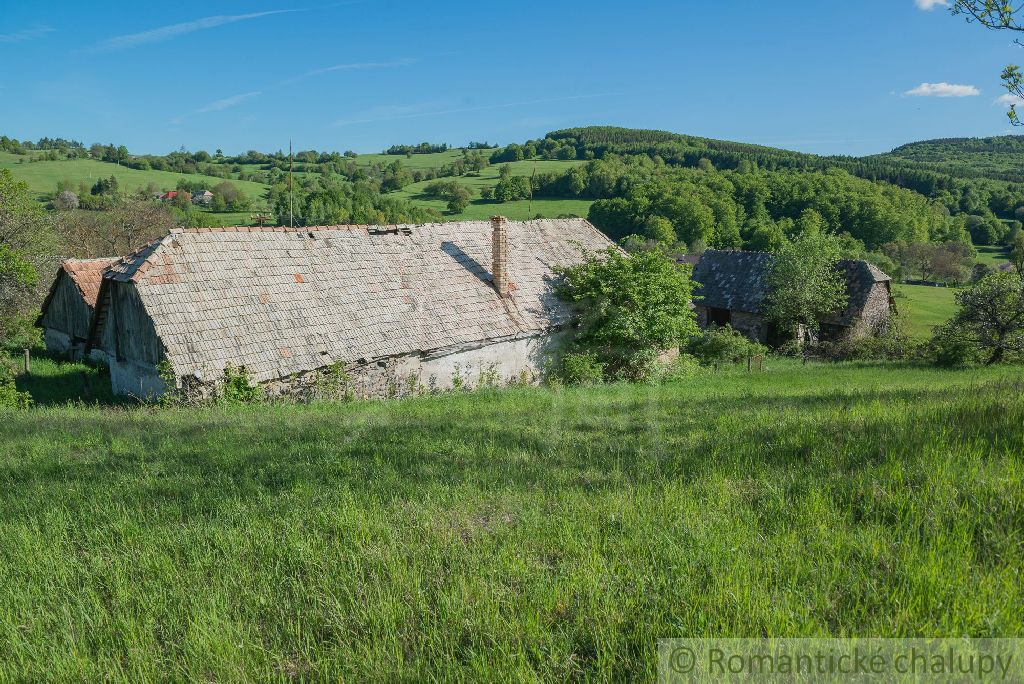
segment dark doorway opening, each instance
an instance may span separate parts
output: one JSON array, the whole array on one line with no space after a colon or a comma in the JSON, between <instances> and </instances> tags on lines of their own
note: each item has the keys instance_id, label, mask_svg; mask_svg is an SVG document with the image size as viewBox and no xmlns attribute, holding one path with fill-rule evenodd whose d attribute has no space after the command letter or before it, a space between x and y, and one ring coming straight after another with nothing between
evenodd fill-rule
<instances>
[{"instance_id":1,"label":"dark doorway opening","mask_svg":"<svg viewBox=\"0 0 1024 684\"><path fill-rule=\"evenodd\" d=\"M731 324L731 311L727 309L713 308L709 308L708 313L708 323L721 327Z\"/></svg>"}]
</instances>

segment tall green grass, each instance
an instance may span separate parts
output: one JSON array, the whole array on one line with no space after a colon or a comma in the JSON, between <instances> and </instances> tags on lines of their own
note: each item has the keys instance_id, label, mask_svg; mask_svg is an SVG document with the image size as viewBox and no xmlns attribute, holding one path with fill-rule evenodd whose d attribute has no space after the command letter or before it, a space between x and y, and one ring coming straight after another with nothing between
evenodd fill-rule
<instances>
[{"instance_id":1,"label":"tall green grass","mask_svg":"<svg viewBox=\"0 0 1024 684\"><path fill-rule=\"evenodd\" d=\"M911 285L894 283L892 287L895 303L901 325L905 333L914 338L925 339L931 336L935 327L948 321L957 311L959 307L955 298L957 289L948 287L937 287L925 285Z\"/></svg>"},{"instance_id":2,"label":"tall green grass","mask_svg":"<svg viewBox=\"0 0 1024 684\"><path fill-rule=\"evenodd\" d=\"M800 366L775 361L764 374L725 371L654 386L615 385L588 389L523 389L392 402L166 410L57 406L0 415L0 679L259 679L284 677L530 679L654 677L657 638L693 636L1024 636L1024 397L1024 373L1018 368L950 372L921 367L881 365Z\"/></svg>"}]
</instances>

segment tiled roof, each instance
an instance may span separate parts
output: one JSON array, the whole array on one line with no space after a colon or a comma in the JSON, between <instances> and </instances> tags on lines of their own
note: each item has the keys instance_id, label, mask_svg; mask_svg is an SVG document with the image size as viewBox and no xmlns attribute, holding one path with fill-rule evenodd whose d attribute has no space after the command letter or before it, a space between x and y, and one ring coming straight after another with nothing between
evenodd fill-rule
<instances>
[{"instance_id":1,"label":"tiled roof","mask_svg":"<svg viewBox=\"0 0 1024 684\"><path fill-rule=\"evenodd\" d=\"M702 254L693 271L693 278L698 284L694 290L695 296L702 297L696 303L708 307L758 314L764 314L764 302L767 289L767 276L774 257L772 253L708 250ZM846 309L836 322L847 326L862 311L874 284L889 281L890 277L876 267L862 260L842 260L837 266L845 272L849 302Z\"/></svg>"},{"instance_id":2,"label":"tiled roof","mask_svg":"<svg viewBox=\"0 0 1024 684\"><path fill-rule=\"evenodd\" d=\"M490 284L492 228L489 221L444 223L410 226L335 226L296 229L272 228L179 229L115 264L105 277L113 281L134 282L171 363L178 375L218 376L227 364L244 365L255 380L262 381L319 368L337 361L348 363L416 352L430 352L535 334L565 321L567 309L552 292L553 266L579 263L584 252L606 248L613 243L583 219L508 222L508 271L512 284L511 297L502 300Z\"/></svg>"},{"instance_id":3,"label":"tiled roof","mask_svg":"<svg viewBox=\"0 0 1024 684\"><path fill-rule=\"evenodd\" d=\"M81 260L77 259L68 259L62 262L62 269L69 275L80 291L87 305L91 308L95 307L104 271L113 264L119 261L118 257L101 258Z\"/></svg>"},{"instance_id":4,"label":"tiled roof","mask_svg":"<svg viewBox=\"0 0 1024 684\"><path fill-rule=\"evenodd\" d=\"M694 293L697 303L703 306L758 314L762 312L764 298L767 286L765 280L773 257L770 253L731 251L707 250L701 256L694 268L692 277L697 284Z\"/></svg>"}]
</instances>

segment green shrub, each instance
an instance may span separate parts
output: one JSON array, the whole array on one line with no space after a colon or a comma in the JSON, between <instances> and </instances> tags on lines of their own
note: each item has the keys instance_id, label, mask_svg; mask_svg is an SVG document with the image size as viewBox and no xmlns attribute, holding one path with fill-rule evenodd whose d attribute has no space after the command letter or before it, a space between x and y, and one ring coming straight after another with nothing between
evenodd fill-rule
<instances>
[{"instance_id":1,"label":"green shrub","mask_svg":"<svg viewBox=\"0 0 1024 684\"><path fill-rule=\"evenodd\" d=\"M698 332L690 304L692 290L691 267L678 265L660 246L647 251L626 255L614 247L589 256L583 263L556 271L563 277L558 286L558 296L571 303L572 313L570 352L588 354L603 365L605 377L616 380L646 380L656 375L658 352L677 347Z\"/></svg>"},{"instance_id":2,"label":"green shrub","mask_svg":"<svg viewBox=\"0 0 1024 684\"><path fill-rule=\"evenodd\" d=\"M262 402L265 398L264 388L252 383L244 366L236 367L229 364L224 370L224 378L219 390L218 400L233 404L246 404Z\"/></svg>"},{"instance_id":3,"label":"green shrub","mask_svg":"<svg viewBox=\"0 0 1024 684\"><path fill-rule=\"evenodd\" d=\"M577 352L565 354L561 360L561 367L557 377L567 385L591 385L601 383L604 376L605 364L598 361L596 353L592 352Z\"/></svg>"},{"instance_id":4,"label":"green shrub","mask_svg":"<svg viewBox=\"0 0 1024 684\"><path fill-rule=\"evenodd\" d=\"M936 327L932 338L927 344L926 353L930 360L939 366L950 368L972 366L982 362L984 355L975 338L962 328L952 322Z\"/></svg>"},{"instance_id":5,"label":"green shrub","mask_svg":"<svg viewBox=\"0 0 1024 684\"><path fill-rule=\"evenodd\" d=\"M0 364L0 409L11 408L26 408L32 405L33 401L29 393L20 391L16 387L14 379L14 372L5 364Z\"/></svg>"},{"instance_id":6,"label":"green shrub","mask_svg":"<svg viewBox=\"0 0 1024 684\"><path fill-rule=\"evenodd\" d=\"M681 354L680 356L662 367L660 379L664 382L672 382L689 378L694 376L701 372L701 368L700 364L696 358L688 354Z\"/></svg>"},{"instance_id":7,"label":"green shrub","mask_svg":"<svg viewBox=\"0 0 1024 684\"><path fill-rule=\"evenodd\" d=\"M895 324L877 335L823 342L808 350L811 355L820 356L832 361L869 360L908 360L918 358L923 354L922 345L907 337Z\"/></svg>"},{"instance_id":8,"label":"green shrub","mask_svg":"<svg viewBox=\"0 0 1024 684\"><path fill-rule=\"evenodd\" d=\"M751 340L727 324L723 327L712 327L705 330L699 335L691 339L687 347L688 353L705 365L715 365L741 362L750 357L767 353L767 347Z\"/></svg>"}]
</instances>

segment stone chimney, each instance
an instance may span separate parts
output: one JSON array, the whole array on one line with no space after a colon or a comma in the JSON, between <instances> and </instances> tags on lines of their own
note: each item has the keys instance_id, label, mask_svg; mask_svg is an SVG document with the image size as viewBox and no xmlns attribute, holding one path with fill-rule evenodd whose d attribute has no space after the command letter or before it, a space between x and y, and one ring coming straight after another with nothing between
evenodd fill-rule
<instances>
[{"instance_id":1,"label":"stone chimney","mask_svg":"<svg viewBox=\"0 0 1024 684\"><path fill-rule=\"evenodd\" d=\"M509 296L509 280L507 270L507 254L508 250L507 239L507 218L500 216L493 216L491 220L492 228L492 282L499 296L504 298Z\"/></svg>"}]
</instances>

